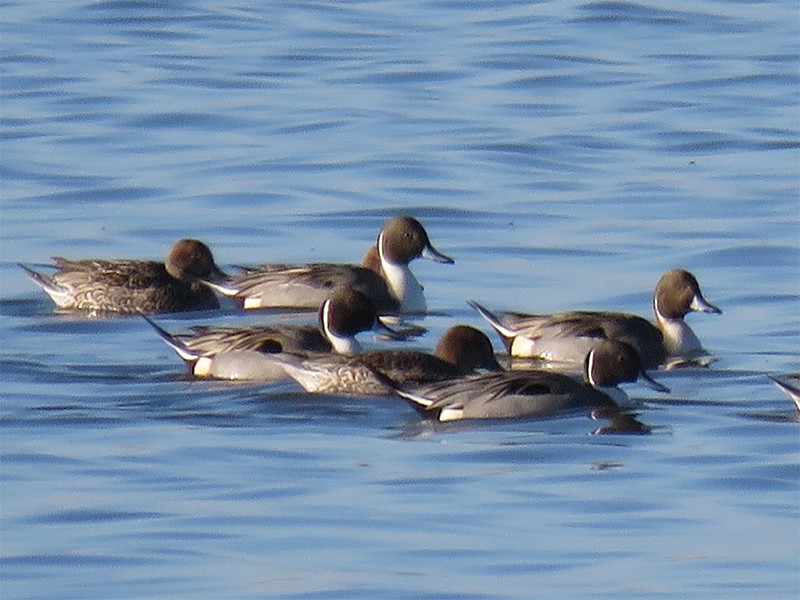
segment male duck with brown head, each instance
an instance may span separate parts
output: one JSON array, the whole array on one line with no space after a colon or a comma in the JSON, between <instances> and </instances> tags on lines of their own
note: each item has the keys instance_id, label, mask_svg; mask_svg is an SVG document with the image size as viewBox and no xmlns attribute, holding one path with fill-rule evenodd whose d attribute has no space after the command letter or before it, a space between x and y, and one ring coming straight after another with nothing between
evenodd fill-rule
<instances>
[{"instance_id":1,"label":"male duck with brown head","mask_svg":"<svg viewBox=\"0 0 800 600\"><path fill-rule=\"evenodd\" d=\"M46 292L59 308L66 310L87 311L91 313L159 313L194 310L214 309L219 307L218 298L199 280L226 276L215 263L210 249L202 242L192 239L180 239L172 246L164 262L119 259L115 260L96 259L76 260L54 257L57 271L49 276L20 265L37 284Z\"/></svg>"},{"instance_id":2,"label":"male duck with brown head","mask_svg":"<svg viewBox=\"0 0 800 600\"><path fill-rule=\"evenodd\" d=\"M631 346L617 340L604 340L588 352L584 362L584 382L579 381L569 376L551 371L506 371L494 373L483 373L463 378L418 386L396 385L394 391L418 409L423 416L441 421L470 419L542 418L572 411L590 411L594 409L616 409L628 403L627 395L617 387L620 383L638 381L664 394L670 390L653 380L643 371L638 354Z\"/></svg>"},{"instance_id":3,"label":"male duck with brown head","mask_svg":"<svg viewBox=\"0 0 800 600\"><path fill-rule=\"evenodd\" d=\"M650 368L668 363L688 361L702 357L705 352L697 336L683 318L692 311L720 314L721 310L706 301L694 276L681 268L665 272L656 286L653 302L655 317L655 326L640 316L626 313L595 311L574 311L541 315L516 312L493 313L476 302L469 302L492 326L502 338L510 355L514 357L539 358L548 361L579 364L589 351L605 339L619 339L633 346L639 354L645 367Z\"/></svg>"},{"instance_id":4,"label":"male duck with brown head","mask_svg":"<svg viewBox=\"0 0 800 600\"><path fill-rule=\"evenodd\" d=\"M354 354L363 350L356 334L370 330L395 339L405 339L403 332L397 332L385 326L377 315L373 304L365 295L351 288L337 288L321 305L318 312L318 326L299 324L279 324L236 326L194 326L191 334L172 335L151 320L147 320L160 336L185 362L195 377L234 380L258 380L267 381L288 378L280 364L272 358L277 353L312 355L332 352L344 355Z\"/></svg>"},{"instance_id":5,"label":"male duck with brown head","mask_svg":"<svg viewBox=\"0 0 800 600\"><path fill-rule=\"evenodd\" d=\"M244 269L240 275L206 282L215 290L239 301L245 309L268 308L316 308L334 288L345 286L354 288L364 293L372 300L380 314L395 313L424 313L428 309L423 289L409 268L409 263L416 258L424 258L452 265L453 260L437 251L430 242L427 232L419 221L409 216L397 216L384 223L374 249L367 252L361 266L335 263L285 264L265 265Z\"/></svg>"}]
</instances>

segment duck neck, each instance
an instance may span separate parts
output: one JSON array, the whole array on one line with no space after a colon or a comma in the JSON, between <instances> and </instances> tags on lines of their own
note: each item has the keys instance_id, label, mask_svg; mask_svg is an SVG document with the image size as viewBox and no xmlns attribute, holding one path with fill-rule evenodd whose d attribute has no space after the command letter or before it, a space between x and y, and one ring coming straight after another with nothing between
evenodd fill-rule
<instances>
[{"instance_id":1,"label":"duck neck","mask_svg":"<svg viewBox=\"0 0 800 600\"><path fill-rule=\"evenodd\" d=\"M378 248L382 270L391 295L399 302L401 312L420 313L425 312L427 307L422 286L415 277L406 263L397 263L388 258L384 252L383 233L378 238Z\"/></svg>"},{"instance_id":2,"label":"duck neck","mask_svg":"<svg viewBox=\"0 0 800 600\"><path fill-rule=\"evenodd\" d=\"M697 336L686 323L683 317L672 318L663 315L659 309L657 296L654 300L654 311L657 326L663 334L663 343L666 351L669 356L677 356L686 357L702 353L702 346Z\"/></svg>"},{"instance_id":3,"label":"duck neck","mask_svg":"<svg viewBox=\"0 0 800 600\"><path fill-rule=\"evenodd\" d=\"M328 337L335 353L345 355L350 355L358 353L362 351L361 345L355 337L339 336L329 333Z\"/></svg>"},{"instance_id":4,"label":"duck neck","mask_svg":"<svg viewBox=\"0 0 800 600\"><path fill-rule=\"evenodd\" d=\"M330 343L335 353L345 355L351 355L362 351L362 347L354 335L338 335L332 329L330 323L330 308L331 300L327 299L323 305L321 311L322 328L325 337Z\"/></svg>"}]
</instances>

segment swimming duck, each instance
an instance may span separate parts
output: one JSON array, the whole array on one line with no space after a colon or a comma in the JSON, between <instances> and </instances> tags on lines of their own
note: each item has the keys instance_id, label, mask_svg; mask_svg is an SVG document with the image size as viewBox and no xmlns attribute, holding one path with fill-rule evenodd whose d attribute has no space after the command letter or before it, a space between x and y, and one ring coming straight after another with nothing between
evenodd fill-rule
<instances>
[{"instance_id":1,"label":"swimming duck","mask_svg":"<svg viewBox=\"0 0 800 600\"><path fill-rule=\"evenodd\" d=\"M398 216L387 221L379 234L376 245L367 252L361 266L335 263L314 263L302 265L275 264L243 269L241 274L231 277L207 281L208 285L220 293L240 301L245 309L273 307L317 308L334 287L348 286L360 290L373 300L380 314L393 313L425 313L427 307L423 289L409 268L409 262L416 258L427 258L441 263L452 264L453 260L437 251L432 245L426 231L419 221L409 216Z\"/></svg>"},{"instance_id":2,"label":"swimming duck","mask_svg":"<svg viewBox=\"0 0 800 600\"><path fill-rule=\"evenodd\" d=\"M51 275L46 275L19 264L36 284L40 286L60 309L88 311L92 313L160 313L180 311L214 309L220 306L214 293L198 280L204 278L225 276L215 263L210 249L202 242L192 239L180 239L172 246L164 262L137 260L105 260L99 259L71 260L61 257L53 257L57 270Z\"/></svg>"},{"instance_id":3,"label":"swimming duck","mask_svg":"<svg viewBox=\"0 0 800 600\"><path fill-rule=\"evenodd\" d=\"M660 279L655 290L653 303L655 315L655 326L641 316L618 312L576 311L541 315L513 312L493 313L476 302L470 301L470 305L489 322L501 337L510 355L516 357L539 358L555 362L580 363L589 351L603 339L619 339L632 345L638 352L645 368L651 368L672 360L697 358L705 353L698 338L684 320L686 314L693 311L720 314L720 309L705 301L695 277L687 271L680 269L667 271Z\"/></svg>"},{"instance_id":4,"label":"swimming duck","mask_svg":"<svg viewBox=\"0 0 800 600\"><path fill-rule=\"evenodd\" d=\"M382 350L359 353L351 357L330 356L307 358L284 354L276 357L283 365L287 373L308 392L368 396L381 396L392 395L393 385L411 382L430 382L460 377L479 368L497 370L501 368L496 359L491 343L485 334L470 326L458 325L447 330L438 343L433 354L411 350Z\"/></svg>"},{"instance_id":5,"label":"swimming duck","mask_svg":"<svg viewBox=\"0 0 800 600\"><path fill-rule=\"evenodd\" d=\"M669 392L667 388L651 379L643 370L637 353L629 344L616 340L604 340L590 350L584 361L584 383L566 375L550 371L507 371L481 374L414 387L395 385L395 392L408 401L426 417L444 421L467 419L534 418L551 416L566 411L604 409L615 409L628 402L627 395L617 387L618 383L639 381L661 392Z\"/></svg>"},{"instance_id":6,"label":"swimming duck","mask_svg":"<svg viewBox=\"0 0 800 600\"><path fill-rule=\"evenodd\" d=\"M347 355L362 351L356 335L364 331L375 330L394 338L402 339L402 334L386 327L378 318L373 304L365 295L351 288L337 288L321 305L318 312L318 327L307 325L211 326L193 326L192 334L174 335L167 332L151 320L146 318L160 336L185 362L194 376L224 379L271 380L288 378L283 369L270 355L282 352L309 354L334 352Z\"/></svg>"}]
</instances>

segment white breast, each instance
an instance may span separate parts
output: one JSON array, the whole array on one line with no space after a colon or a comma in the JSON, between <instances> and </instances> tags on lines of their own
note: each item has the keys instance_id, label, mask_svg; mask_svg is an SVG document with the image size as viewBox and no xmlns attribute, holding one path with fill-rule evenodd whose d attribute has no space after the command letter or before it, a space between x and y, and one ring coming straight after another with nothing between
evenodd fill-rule
<instances>
[{"instance_id":1,"label":"white breast","mask_svg":"<svg viewBox=\"0 0 800 600\"><path fill-rule=\"evenodd\" d=\"M656 310L656 316L659 328L662 332L663 336L663 343L668 356L689 357L703 353L703 349L699 339L683 319L669 319L664 317Z\"/></svg>"},{"instance_id":2,"label":"white breast","mask_svg":"<svg viewBox=\"0 0 800 600\"><path fill-rule=\"evenodd\" d=\"M382 268L390 293L399 303L401 312L412 313L424 313L428 309L422 286L413 274L407 264L398 264L387 260L383 252L382 233L378 241L379 254Z\"/></svg>"}]
</instances>

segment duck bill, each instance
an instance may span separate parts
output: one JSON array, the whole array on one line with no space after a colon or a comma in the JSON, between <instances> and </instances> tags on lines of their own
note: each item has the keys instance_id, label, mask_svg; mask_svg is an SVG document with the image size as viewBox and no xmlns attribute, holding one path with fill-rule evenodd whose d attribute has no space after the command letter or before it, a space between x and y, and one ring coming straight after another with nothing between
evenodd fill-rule
<instances>
[{"instance_id":1,"label":"duck bill","mask_svg":"<svg viewBox=\"0 0 800 600\"><path fill-rule=\"evenodd\" d=\"M383 321L381 317L378 317L375 321L372 330L380 338L398 341L405 341L408 336L404 333L390 327Z\"/></svg>"},{"instance_id":2,"label":"duck bill","mask_svg":"<svg viewBox=\"0 0 800 600\"><path fill-rule=\"evenodd\" d=\"M402 321L393 316L388 316L384 315L377 318L376 323L373 327L372 330L379 339L386 339L398 341L408 341L409 339L419 337L427 333L427 328L419 325L409 324L407 325ZM387 321L399 326L401 328L390 327L387 323Z\"/></svg>"},{"instance_id":3,"label":"duck bill","mask_svg":"<svg viewBox=\"0 0 800 600\"><path fill-rule=\"evenodd\" d=\"M695 294L689 307L691 311L710 313L717 314L721 314L722 312L719 308L713 305L706 301L702 295L699 292Z\"/></svg>"},{"instance_id":4,"label":"duck bill","mask_svg":"<svg viewBox=\"0 0 800 600\"><path fill-rule=\"evenodd\" d=\"M231 297L236 296L239 292L239 288L231 283L225 275L220 272L222 276L212 275L206 278L200 278L199 281L209 288L225 296Z\"/></svg>"},{"instance_id":5,"label":"duck bill","mask_svg":"<svg viewBox=\"0 0 800 600\"><path fill-rule=\"evenodd\" d=\"M662 393L670 393L670 389L652 378L652 377L643 370L639 374L637 381L637 383L641 384L655 391Z\"/></svg>"},{"instance_id":6,"label":"duck bill","mask_svg":"<svg viewBox=\"0 0 800 600\"><path fill-rule=\"evenodd\" d=\"M420 257L436 262L446 264L454 264L454 260L436 250L432 245L428 244L428 245L424 247Z\"/></svg>"}]
</instances>

